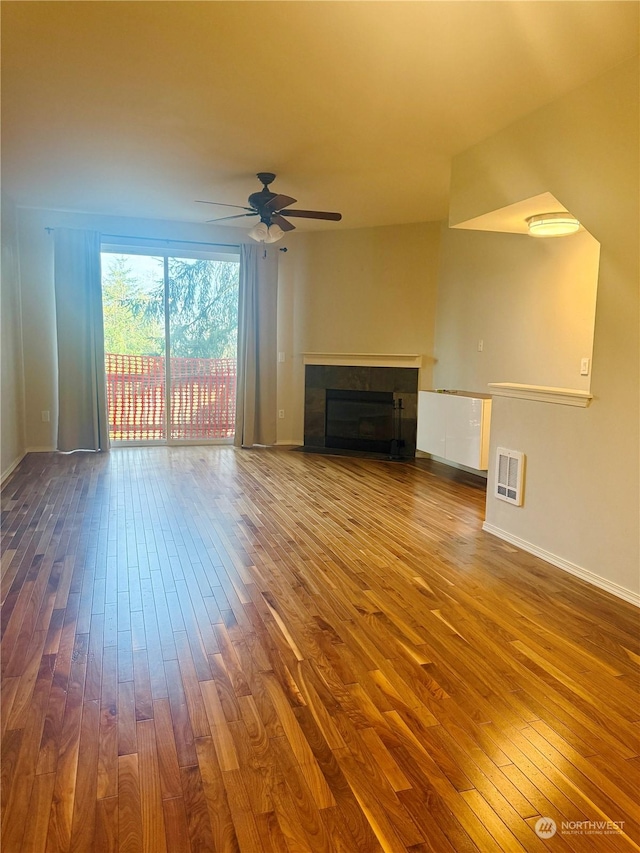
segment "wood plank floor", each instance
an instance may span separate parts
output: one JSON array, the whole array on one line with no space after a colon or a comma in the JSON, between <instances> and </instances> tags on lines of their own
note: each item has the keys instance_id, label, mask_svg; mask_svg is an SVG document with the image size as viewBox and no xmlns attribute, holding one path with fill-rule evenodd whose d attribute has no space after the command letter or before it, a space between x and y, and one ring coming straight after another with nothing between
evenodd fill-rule
<instances>
[{"instance_id":1,"label":"wood plank floor","mask_svg":"<svg viewBox=\"0 0 640 853\"><path fill-rule=\"evenodd\" d=\"M461 853L503 851L640 851L639 624L638 610L482 532L484 494L480 488L438 476L438 466L319 456L287 451L189 447L115 450L109 454L28 455L3 489L2 624L2 828L4 853L106 852L159 853L344 851L348 853ZM542 839L535 829L541 816L556 821L557 834ZM604 833L607 820L623 826Z\"/></svg>"}]
</instances>

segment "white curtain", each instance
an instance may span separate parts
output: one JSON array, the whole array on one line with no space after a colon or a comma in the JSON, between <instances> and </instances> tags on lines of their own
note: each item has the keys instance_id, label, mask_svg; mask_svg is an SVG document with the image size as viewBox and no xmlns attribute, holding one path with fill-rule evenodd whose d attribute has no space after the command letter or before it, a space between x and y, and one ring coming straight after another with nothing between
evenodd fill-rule
<instances>
[{"instance_id":1,"label":"white curtain","mask_svg":"<svg viewBox=\"0 0 640 853\"><path fill-rule=\"evenodd\" d=\"M54 233L55 246L54 269L58 359L58 451L85 450L109 450L109 442L105 376L104 341L100 263L100 236L97 232L72 229L57 228Z\"/></svg>"},{"instance_id":2,"label":"white curtain","mask_svg":"<svg viewBox=\"0 0 640 853\"><path fill-rule=\"evenodd\" d=\"M268 445L275 443L277 426L276 412L277 400L276 396L277 346L276 332L277 318L277 250L259 245L242 245L240 252L240 271L238 337L238 355L235 446L250 447L255 444Z\"/></svg>"}]
</instances>

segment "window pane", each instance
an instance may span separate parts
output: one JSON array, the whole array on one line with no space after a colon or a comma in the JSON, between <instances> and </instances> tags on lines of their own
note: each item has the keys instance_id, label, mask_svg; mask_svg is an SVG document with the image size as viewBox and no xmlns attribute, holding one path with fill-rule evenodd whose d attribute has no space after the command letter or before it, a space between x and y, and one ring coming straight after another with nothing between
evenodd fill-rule
<instances>
[{"instance_id":1,"label":"window pane","mask_svg":"<svg viewBox=\"0 0 640 853\"><path fill-rule=\"evenodd\" d=\"M239 262L197 258L170 257L168 261L169 277L169 310L171 370L171 438L187 440L231 438L235 428L235 407Z\"/></svg>"},{"instance_id":2,"label":"window pane","mask_svg":"<svg viewBox=\"0 0 640 853\"><path fill-rule=\"evenodd\" d=\"M105 358L110 438L115 441L145 440L165 440L165 348L163 258L136 254L115 254L103 252L101 257L105 345Z\"/></svg>"}]
</instances>

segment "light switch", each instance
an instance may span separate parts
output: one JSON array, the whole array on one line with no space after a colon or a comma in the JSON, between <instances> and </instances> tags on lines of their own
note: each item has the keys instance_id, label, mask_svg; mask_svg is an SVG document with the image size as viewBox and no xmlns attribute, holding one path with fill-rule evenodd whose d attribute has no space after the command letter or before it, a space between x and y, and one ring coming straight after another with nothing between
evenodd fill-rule
<instances>
[{"instance_id":1,"label":"light switch","mask_svg":"<svg viewBox=\"0 0 640 853\"><path fill-rule=\"evenodd\" d=\"M581 359L580 375L584 376L588 376L590 372L590 358L586 357Z\"/></svg>"},{"instance_id":2,"label":"light switch","mask_svg":"<svg viewBox=\"0 0 640 853\"><path fill-rule=\"evenodd\" d=\"M285 352L281 351L279 351L278 354L278 362L281 363L285 362Z\"/></svg>"}]
</instances>

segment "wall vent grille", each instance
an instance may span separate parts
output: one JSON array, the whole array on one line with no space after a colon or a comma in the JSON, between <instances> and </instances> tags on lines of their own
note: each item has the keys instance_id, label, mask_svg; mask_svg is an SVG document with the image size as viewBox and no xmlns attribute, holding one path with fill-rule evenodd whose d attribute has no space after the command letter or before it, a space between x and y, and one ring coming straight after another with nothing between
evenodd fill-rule
<instances>
[{"instance_id":1,"label":"wall vent grille","mask_svg":"<svg viewBox=\"0 0 640 853\"><path fill-rule=\"evenodd\" d=\"M497 498L518 506L522 505L523 499L523 483L524 453L498 447L496 454L496 470L494 496Z\"/></svg>"}]
</instances>

